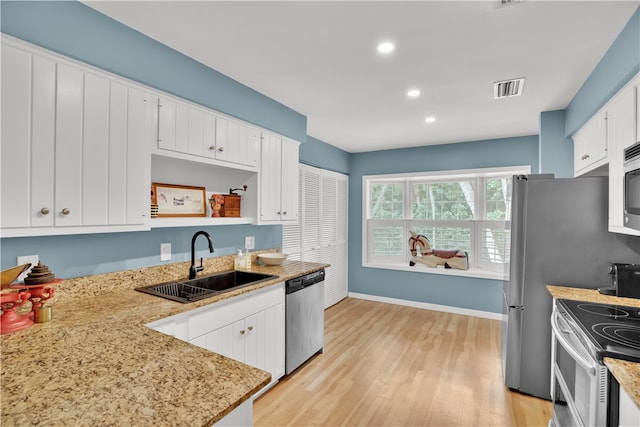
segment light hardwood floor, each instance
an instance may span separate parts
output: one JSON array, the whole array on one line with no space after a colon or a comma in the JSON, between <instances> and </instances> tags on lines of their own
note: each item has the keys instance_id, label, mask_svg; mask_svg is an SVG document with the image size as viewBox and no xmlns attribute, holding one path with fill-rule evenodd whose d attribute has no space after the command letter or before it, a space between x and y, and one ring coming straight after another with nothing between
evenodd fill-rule
<instances>
[{"instance_id":1,"label":"light hardwood floor","mask_svg":"<svg viewBox=\"0 0 640 427\"><path fill-rule=\"evenodd\" d=\"M254 402L254 426L535 426L546 426L553 408L550 402L510 391L503 385L500 354L500 321L491 320L348 298L325 311L325 352L315 357Z\"/></svg>"}]
</instances>

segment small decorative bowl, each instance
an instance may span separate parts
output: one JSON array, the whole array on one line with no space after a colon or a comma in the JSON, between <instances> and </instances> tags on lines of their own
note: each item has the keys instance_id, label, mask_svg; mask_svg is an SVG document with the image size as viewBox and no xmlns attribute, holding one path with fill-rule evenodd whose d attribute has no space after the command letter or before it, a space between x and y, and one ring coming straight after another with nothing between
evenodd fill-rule
<instances>
[{"instance_id":1,"label":"small decorative bowl","mask_svg":"<svg viewBox=\"0 0 640 427\"><path fill-rule=\"evenodd\" d=\"M287 254L277 253L262 253L264 254L259 254L258 256L262 262L267 265L280 265L285 261L288 256Z\"/></svg>"}]
</instances>

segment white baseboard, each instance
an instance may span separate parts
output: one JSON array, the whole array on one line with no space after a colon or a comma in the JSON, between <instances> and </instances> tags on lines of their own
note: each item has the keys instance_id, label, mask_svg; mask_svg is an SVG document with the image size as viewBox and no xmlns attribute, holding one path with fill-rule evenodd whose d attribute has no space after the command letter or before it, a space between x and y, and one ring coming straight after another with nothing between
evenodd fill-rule
<instances>
[{"instance_id":1,"label":"white baseboard","mask_svg":"<svg viewBox=\"0 0 640 427\"><path fill-rule=\"evenodd\" d=\"M374 301L405 306L430 310L470 316L502 321L502 314L498 313L475 310L461 308L414 301L385 297L349 292L348 296L352 298Z\"/></svg>"}]
</instances>

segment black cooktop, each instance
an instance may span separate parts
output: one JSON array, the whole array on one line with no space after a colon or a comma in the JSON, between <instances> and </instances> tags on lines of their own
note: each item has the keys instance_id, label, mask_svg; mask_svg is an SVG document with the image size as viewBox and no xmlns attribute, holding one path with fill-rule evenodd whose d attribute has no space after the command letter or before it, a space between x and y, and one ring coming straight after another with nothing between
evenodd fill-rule
<instances>
[{"instance_id":1,"label":"black cooktop","mask_svg":"<svg viewBox=\"0 0 640 427\"><path fill-rule=\"evenodd\" d=\"M637 362L640 362L640 308L560 299L558 301L578 324L591 344L594 355L600 362L603 357L609 357Z\"/></svg>"}]
</instances>

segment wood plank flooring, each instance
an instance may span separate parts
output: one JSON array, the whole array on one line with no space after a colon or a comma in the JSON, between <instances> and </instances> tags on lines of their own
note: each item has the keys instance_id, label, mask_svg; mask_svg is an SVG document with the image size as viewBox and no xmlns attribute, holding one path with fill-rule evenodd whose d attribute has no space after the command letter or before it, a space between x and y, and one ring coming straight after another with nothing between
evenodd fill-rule
<instances>
[{"instance_id":1,"label":"wood plank flooring","mask_svg":"<svg viewBox=\"0 0 640 427\"><path fill-rule=\"evenodd\" d=\"M325 311L325 342L324 353L316 356L254 402L254 426L546 426L552 412L551 402L509 391L503 384L500 354L500 321L491 320L348 298Z\"/></svg>"}]
</instances>

